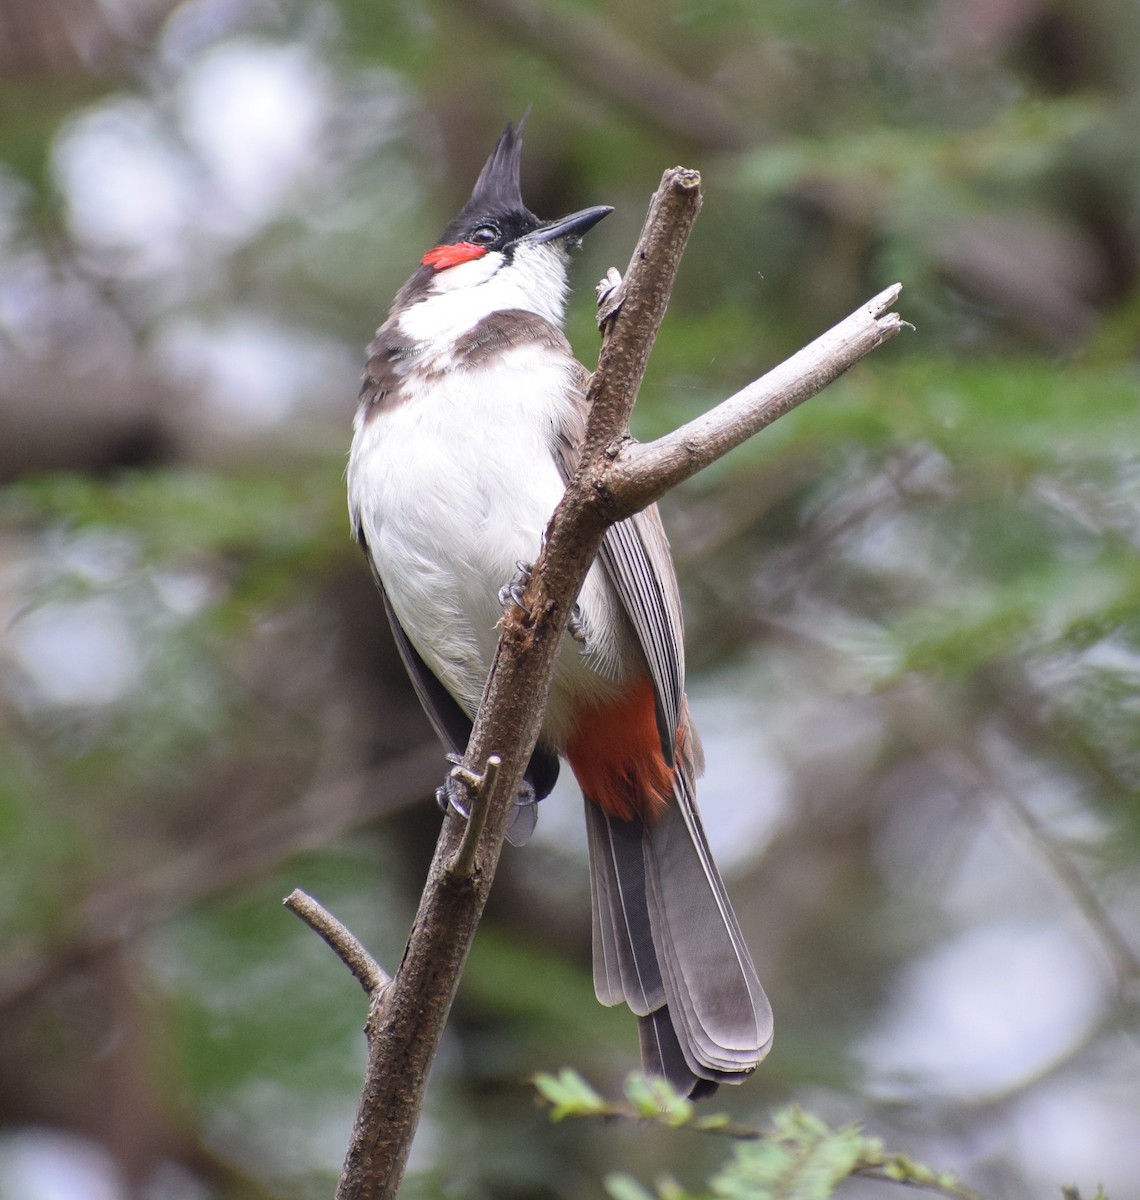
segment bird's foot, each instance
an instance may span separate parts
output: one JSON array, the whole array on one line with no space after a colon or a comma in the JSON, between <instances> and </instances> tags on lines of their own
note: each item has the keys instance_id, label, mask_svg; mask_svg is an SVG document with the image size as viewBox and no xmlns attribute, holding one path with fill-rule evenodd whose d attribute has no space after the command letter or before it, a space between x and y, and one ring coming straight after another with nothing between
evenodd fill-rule
<instances>
[{"instance_id":1,"label":"bird's foot","mask_svg":"<svg viewBox=\"0 0 1140 1200\"><path fill-rule=\"evenodd\" d=\"M529 609L525 601L525 592L530 582L533 569L533 564L522 561L517 561L516 566L517 574L513 580L499 590L498 597L500 606L505 609L512 604L529 615Z\"/></svg>"},{"instance_id":2,"label":"bird's foot","mask_svg":"<svg viewBox=\"0 0 1140 1200\"><path fill-rule=\"evenodd\" d=\"M450 769L443 784L435 790L435 799L440 811L446 814L449 809L453 810L466 820L470 818L470 814L461 797L461 790L456 771ZM517 808L524 809L531 808L537 804L537 796L534 788L530 782L524 779L520 785L515 802ZM464 758L458 753L449 753L445 755L448 763L454 768L461 767ZM533 818L529 823L533 827Z\"/></svg>"},{"instance_id":3,"label":"bird's foot","mask_svg":"<svg viewBox=\"0 0 1140 1200\"><path fill-rule=\"evenodd\" d=\"M529 616L531 611L525 599L525 592L530 583L533 571L533 564L519 560L516 564L517 575L511 582L500 589L498 593L498 602L504 610L513 604ZM579 604L575 603L571 611L567 625L567 632L581 647L581 653L586 654L591 650L587 631Z\"/></svg>"},{"instance_id":4,"label":"bird's foot","mask_svg":"<svg viewBox=\"0 0 1140 1200\"><path fill-rule=\"evenodd\" d=\"M611 267L596 286L595 291L598 311L596 319L599 329L618 311L624 299L623 277L616 268Z\"/></svg>"},{"instance_id":5,"label":"bird's foot","mask_svg":"<svg viewBox=\"0 0 1140 1200\"><path fill-rule=\"evenodd\" d=\"M442 786L438 787L435 792L436 804L445 815L450 808L466 819L471 815L460 800L458 783L451 770L449 771ZM444 757L454 767L460 766L463 760L461 755L454 753L449 753Z\"/></svg>"},{"instance_id":6,"label":"bird's foot","mask_svg":"<svg viewBox=\"0 0 1140 1200\"><path fill-rule=\"evenodd\" d=\"M571 611L567 625L567 631L574 641L578 643L581 648L580 654L585 655L590 653L591 648L586 627L582 615L580 605L576 602Z\"/></svg>"}]
</instances>

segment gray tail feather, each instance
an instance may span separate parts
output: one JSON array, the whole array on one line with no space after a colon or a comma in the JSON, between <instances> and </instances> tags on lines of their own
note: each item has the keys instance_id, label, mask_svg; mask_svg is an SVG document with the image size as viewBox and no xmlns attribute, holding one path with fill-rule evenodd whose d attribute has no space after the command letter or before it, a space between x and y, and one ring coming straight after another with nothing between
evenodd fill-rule
<instances>
[{"instance_id":1,"label":"gray tail feather","mask_svg":"<svg viewBox=\"0 0 1140 1200\"><path fill-rule=\"evenodd\" d=\"M684 772L678 772L674 806L651 823L613 820L587 798L586 806L593 898L595 993L604 1005L624 1001L639 1018L643 1066L647 1071L664 1076L683 1094L709 1095L720 1082L741 1082L769 1051L772 1035L772 1015L709 848L692 796L692 787Z\"/></svg>"},{"instance_id":2,"label":"gray tail feather","mask_svg":"<svg viewBox=\"0 0 1140 1200\"><path fill-rule=\"evenodd\" d=\"M588 841L591 865L595 991L600 1002L610 1006L624 1001L636 1015L645 1017L666 1004L666 995L654 942L649 912L641 822L613 821L588 798L586 802Z\"/></svg>"},{"instance_id":3,"label":"gray tail feather","mask_svg":"<svg viewBox=\"0 0 1140 1200\"><path fill-rule=\"evenodd\" d=\"M638 1020L642 1065L646 1073L660 1076L670 1083L676 1091L693 1099L702 1099L715 1093L719 1083L694 1076L683 1052L667 1008L663 1007Z\"/></svg>"}]
</instances>

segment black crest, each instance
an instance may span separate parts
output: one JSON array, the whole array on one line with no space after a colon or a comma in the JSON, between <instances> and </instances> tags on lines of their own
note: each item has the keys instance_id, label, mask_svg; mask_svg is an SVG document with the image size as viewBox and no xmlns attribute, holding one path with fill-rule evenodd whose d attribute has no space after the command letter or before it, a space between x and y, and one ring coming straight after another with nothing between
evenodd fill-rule
<instances>
[{"instance_id":1,"label":"black crest","mask_svg":"<svg viewBox=\"0 0 1140 1200\"><path fill-rule=\"evenodd\" d=\"M452 243L463 238L469 227L486 217L494 216L509 226L515 236L539 225L540 221L526 206L522 198L520 183L520 168L522 148L522 136L527 113L514 125L508 124L482 169L470 197L461 212L449 226L441 238L441 244Z\"/></svg>"},{"instance_id":2,"label":"black crest","mask_svg":"<svg viewBox=\"0 0 1140 1200\"><path fill-rule=\"evenodd\" d=\"M505 211L513 209L525 211L520 185L520 169L522 149L522 137L526 119L526 113L516 126L508 123L479 175L466 208L482 211L494 210Z\"/></svg>"}]
</instances>

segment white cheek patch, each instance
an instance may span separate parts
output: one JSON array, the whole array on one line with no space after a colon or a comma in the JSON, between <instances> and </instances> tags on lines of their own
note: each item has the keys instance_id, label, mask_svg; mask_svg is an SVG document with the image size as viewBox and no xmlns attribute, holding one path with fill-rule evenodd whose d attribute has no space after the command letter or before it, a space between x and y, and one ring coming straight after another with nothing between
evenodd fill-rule
<instances>
[{"instance_id":1,"label":"white cheek patch","mask_svg":"<svg viewBox=\"0 0 1140 1200\"><path fill-rule=\"evenodd\" d=\"M478 287L494 276L504 264L504 256L497 251L485 254L477 258L436 272L431 282L432 294L442 294L463 289Z\"/></svg>"},{"instance_id":2,"label":"white cheek patch","mask_svg":"<svg viewBox=\"0 0 1140 1200\"><path fill-rule=\"evenodd\" d=\"M567 253L555 244L530 245L524 242L517 245L510 265L502 253L496 251L438 272L432 278L428 295L399 315L398 326L402 333L417 342L438 345L449 343L472 328L491 313L515 309L536 313L561 328L567 287L566 275Z\"/></svg>"}]
</instances>

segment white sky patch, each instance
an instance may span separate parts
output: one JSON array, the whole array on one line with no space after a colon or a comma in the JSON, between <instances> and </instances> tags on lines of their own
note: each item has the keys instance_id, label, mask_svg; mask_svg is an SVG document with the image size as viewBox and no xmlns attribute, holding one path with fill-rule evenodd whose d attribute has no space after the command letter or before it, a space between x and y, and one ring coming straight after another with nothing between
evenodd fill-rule
<instances>
[{"instance_id":1,"label":"white sky patch","mask_svg":"<svg viewBox=\"0 0 1140 1200\"><path fill-rule=\"evenodd\" d=\"M206 49L230 37L235 37L250 29L262 27L272 28L281 19L281 8L276 0L184 0L170 12L159 33L156 50L160 61L171 70L181 69ZM322 21L332 20L321 7L317 12ZM128 3L132 0L115 0Z\"/></svg>"},{"instance_id":2,"label":"white sky patch","mask_svg":"<svg viewBox=\"0 0 1140 1200\"><path fill-rule=\"evenodd\" d=\"M1037 1089L1018 1101L1011 1118L1014 1137L1033 1195L1056 1194L1058 1181L1078 1183L1083 1194L1092 1195L1095 1187L1102 1184L1108 1196L1124 1196L1135 1193L1137 1155L1140 1144L1140 1090L1135 1075L1135 1047L1122 1042L1119 1061L1097 1072L1096 1078L1068 1078Z\"/></svg>"},{"instance_id":3,"label":"white sky patch","mask_svg":"<svg viewBox=\"0 0 1140 1200\"><path fill-rule=\"evenodd\" d=\"M127 1192L126 1184L111 1156L91 1140L57 1130L33 1128L0 1136L0 1197L24 1200L125 1200Z\"/></svg>"},{"instance_id":4,"label":"white sky patch","mask_svg":"<svg viewBox=\"0 0 1140 1200\"><path fill-rule=\"evenodd\" d=\"M55 141L52 163L55 177L66 200L68 221L77 240L96 249L111 250L130 257L129 266L137 271L159 271L177 264L181 257L184 231L194 212L196 185L191 163L174 147L153 110L140 100L118 98L84 111L67 124ZM127 264L118 262L120 273Z\"/></svg>"},{"instance_id":5,"label":"white sky patch","mask_svg":"<svg viewBox=\"0 0 1140 1200\"><path fill-rule=\"evenodd\" d=\"M160 602L173 616L184 619L192 618L202 612L216 596L219 589L214 581L205 573L186 570L155 570L151 576L151 583Z\"/></svg>"},{"instance_id":6,"label":"white sky patch","mask_svg":"<svg viewBox=\"0 0 1140 1200\"><path fill-rule=\"evenodd\" d=\"M95 528L53 540L49 551L62 570L98 587L109 587L127 578L138 566L140 555L139 545L134 538L111 529Z\"/></svg>"},{"instance_id":7,"label":"white sky patch","mask_svg":"<svg viewBox=\"0 0 1140 1200\"><path fill-rule=\"evenodd\" d=\"M79 244L116 256L115 274L154 273L176 268L203 251L202 237L245 238L295 204L297 190L319 165L321 137L333 104L327 74L306 48L244 39L223 44L187 64L176 92L174 126L160 108L138 98L116 97L82 111L65 125L53 146L53 172L66 203L69 224Z\"/></svg>"},{"instance_id":8,"label":"white sky patch","mask_svg":"<svg viewBox=\"0 0 1140 1200\"><path fill-rule=\"evenodd\" d=\"M11 654L22 673L33 704L51 706L99 706L122 700L139 682L142 671L141 655L124 614L109 597L95 597L84 601L47 603L26 613L6 630Z\"/></svg>"},{"instance_id":9,"label":"white sky patch","mask_svg":"<svg viewBox=\"0 0 1140 1200\"><path fill-rule=\"evenodd\" d=\"M789 776L777 749L764 734L764 714L748 695L733 690L731 676L698 684L689 695L692 716L704 748L706 762L705 773L698 782L698 801L713 853L725 874L756 859L783 822L789 800Z\"/></svg>"},{"instance_id":10,"label":"white sky patch","mask_svg":"<svg viewBox=\"0 0 1140 1200\"><path fill-rule=\"evenodd\" d=\"M179 120L184 134L213 181L221 201L235 223L235 232L267 220L289 204L292 192L318 166L320 137L331 104L325 72L304 47L239 40L227 42L204 55L188 72L178 95Z\"/></svg>"},{"instance_id":11,"label":"white sky patch","mask_svg":"<svg viewBox=\"0 0 1140 1200\"><path fill-rule=\"evenodd\" d=\"M259 312L238 313L223 323L209 324L189 318L170 323L157 337L153 351L163 371L174 375L199 392L214 415L245 430L271 427L330 394L351 398L359 387L359 375L341 344L280 323Z\"/></svg>"},{"instance_id":12,"label":"white sky patch","mask_svg":"<svg viewBox=\"0 0 1140 1200\"><path fill-rule=\"evenodd\" d=\"M971 929L916 962L904 975L894 1000L884 1009L879 1028L863 1041L860 1051L873 1092L900 1099L915 1093L940 1093L972 1100L1001 1093L1040 1072L1079 1041L1100 1015L1101 989L1097 967L1080 944L1059 928L1034 923L1002 921Z\"/></svg>"}]
</instances>

